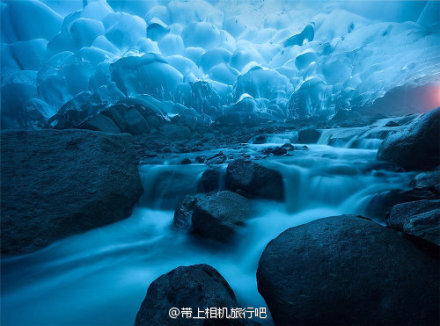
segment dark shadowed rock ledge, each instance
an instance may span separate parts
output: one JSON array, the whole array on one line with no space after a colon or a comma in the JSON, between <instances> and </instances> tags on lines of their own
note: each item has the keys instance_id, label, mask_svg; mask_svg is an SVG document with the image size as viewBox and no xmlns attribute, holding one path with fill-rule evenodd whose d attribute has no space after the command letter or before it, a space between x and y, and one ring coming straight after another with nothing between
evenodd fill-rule
<instances>
[{"instance_id":1,"label":"dark shadowed rock ledge","mask_svg":"<svg viewBox=\"0 0 440 326\"><path fill-rule=\"evenodd\" d=\"M1 133L1 169L2 173L1 192L1 227L2 231L1 250L3 254L15 254L31 252L48 245L58 239L120 220L129 216L142 191L137 165L136 153L132 145L131 135L116 135L84 130L40 130L38 131L6 131Z\"/></svg>"},{"instance_id":2,"label":"dark shadowed rock ledge","mask_svg":"<svg viewBox=\"0 0 440 326\"><path fill-rule=\"evenodd\" d=\"M378 159L388 161L398 165L408 170L428 170L436 168L440 163L440 108L436 108L417 119L403 131L391 135L387 137L380 147L377 155Z\"/></svg>"}]
</instances>

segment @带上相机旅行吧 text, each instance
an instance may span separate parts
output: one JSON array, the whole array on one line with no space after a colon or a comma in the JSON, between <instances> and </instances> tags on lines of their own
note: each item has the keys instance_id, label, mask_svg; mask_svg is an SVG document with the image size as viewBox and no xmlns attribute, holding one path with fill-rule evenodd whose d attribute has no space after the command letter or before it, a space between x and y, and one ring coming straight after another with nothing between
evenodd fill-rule
<instances>
[{"instance_id":1,"label":"@\u5e26\u4e0a\u76f8\u673a\u65c5\u884c\u5427 text","mask_svg":"<svg viewBox=\"0 0 440 326\"><path fill-rule=\"evenodd\" d=\"M266 319L268 318L267 311L267 307L256 307L238 308L216 307L211 307L203 309L199 308L193 310L193 308L189 307L181 307L183 308L172 307L169 311L169 317L173 319L183 318L192 319L251 319L255 318Z\"/></svg>"}]
</instances>

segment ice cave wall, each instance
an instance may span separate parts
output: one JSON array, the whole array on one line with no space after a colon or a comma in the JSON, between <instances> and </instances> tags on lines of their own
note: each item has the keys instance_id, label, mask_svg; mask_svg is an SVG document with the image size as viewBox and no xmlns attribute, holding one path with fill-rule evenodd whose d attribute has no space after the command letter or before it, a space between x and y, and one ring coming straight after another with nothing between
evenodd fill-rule
<instances>
[{"instance_id":1,"label":"ice cave wall","mask_svg":"<svg viewBox=\"0 0 440 326\"><path fill-rule=\"evenodd\" d=\"M313 116L329 117L338 110L376 106L378 110L403 113L428 110L440 105L440 1L349 2L266 0L241 1L237 0L149 0L145 1L103 0L66 1L62 0L1 1L1 86L2 128L42 128L62 107L84 110L84 106L96 105L102 107L129 98L134 98L166 115L189 112L209 121L214 121L229 111L252 113L265 119L282 121Z\"/></svg>"}]
</instances>

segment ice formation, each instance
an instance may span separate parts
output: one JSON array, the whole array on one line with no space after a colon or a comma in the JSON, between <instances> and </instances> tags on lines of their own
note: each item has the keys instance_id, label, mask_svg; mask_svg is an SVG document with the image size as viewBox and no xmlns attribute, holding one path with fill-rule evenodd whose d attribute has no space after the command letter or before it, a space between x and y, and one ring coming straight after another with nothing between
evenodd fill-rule
<instances>
[{"instance_id":1,"label":"ice formation","mask_svg":"<svg viewBox=\"0 0 440 326\"><path fill-rule=\"evenodd\" d=\"M315 116L328 117L341 109L370 106L398 87L440 89L440 3L436 1L422 2L386 2L387 10L381 10L378 2L310 2L278 0L244 2L224 0L138 0L82 0L72 1L50 0L11 0L1 2L1 38L2 124L4 128L39 127L68 102L87 92L107 105L125 97L136 98L148 95L159 101L169 101L189 107L187 112L207 113L212 121L245 112L257 117L283 120ZM429 109L439 105L440 99L434 97L417 110Z\"/></svg>"}]
</instances>

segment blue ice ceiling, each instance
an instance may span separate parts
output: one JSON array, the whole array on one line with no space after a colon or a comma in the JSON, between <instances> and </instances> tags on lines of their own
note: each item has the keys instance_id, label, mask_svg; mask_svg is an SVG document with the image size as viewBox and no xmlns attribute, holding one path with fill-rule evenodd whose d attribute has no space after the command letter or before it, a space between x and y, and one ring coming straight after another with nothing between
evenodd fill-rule
<instances>
[{"instance_id":1,"label":"blue ice ceiling","mask_svg":"<svg viewBox=\"0 0 440 326\"><path fill-rule=\"evenodd\" d=\"M397 87L413 88L416 103L410 110L423 111L440 104L440 43L439 20L440 2L406 1L351 1L347 2L317 1L244 1L174 0L122 1L102 0L64 1L64 0L1 1L1 39L2 127L22 127L28 119L47 120L66 104L87 100L105 105L130 97L151 103L162 103L162 109L171 114L176 104L212 120L241 103L251 103L251 110L270 116L272 120L316 116L329 117L338 109L368 106ZM397 92L396 101L402 100Z\"/></svg>"}]
</instances>

